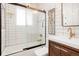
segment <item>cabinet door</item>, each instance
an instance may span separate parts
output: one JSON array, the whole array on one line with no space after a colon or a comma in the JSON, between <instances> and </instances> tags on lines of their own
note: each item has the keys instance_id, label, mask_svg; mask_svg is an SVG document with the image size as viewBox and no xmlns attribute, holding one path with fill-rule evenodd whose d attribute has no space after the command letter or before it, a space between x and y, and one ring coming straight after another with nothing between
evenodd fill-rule
<instances>
[{"instance_id":1,"label":"cabinet door","mask_svg":"<svg viewBox=\"0 0 79 59\"><path fill-rule=\"evenodd\" d=\"M50 41L49 48L49 55L52 56L60 56L60 47L59 46L54 44L51 42Z\"/></svg>"},{"instance_id":2,"label":"cabinet door","mask_svg":"<svg viewBox=\"0 0 79 59\"><path fill-rule=\"evenodd\" d=\"M53 48L54 57L55 56L60 56L60 47L58 45L54 45Z\"/></svg>"},{"instance_id":3,"label":"cabinet door","mask_svg":"<svg viewBox=\"0 0 79 59\"><path fill-rule=\"evenodd\" d=\"M71 51L70 54L72 56L79 56L79 53L74 51Z\"/></svg>"},{"instance_id":4,"label":"cabinet door","mask_svg":"<svg viewBox=\"0 0 79 59\"><path fill-rule=\"evenodd\" d=\"M49 51L49 56L54 56L53 48L54 47L50 46Z\"/></svg>"}]
</instances>

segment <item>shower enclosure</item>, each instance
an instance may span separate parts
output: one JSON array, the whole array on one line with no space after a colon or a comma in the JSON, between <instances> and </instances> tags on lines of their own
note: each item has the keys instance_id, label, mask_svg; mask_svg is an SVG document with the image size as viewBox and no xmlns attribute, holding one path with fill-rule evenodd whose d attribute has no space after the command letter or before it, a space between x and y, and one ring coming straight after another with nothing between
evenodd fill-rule
<instances>
[{"instance_id":1,"label":"shower enclosure","mask_svg":"<svg viewBox=\"0 0 79 59\"><path fill-rule=\"evenodd\" d=\"M21 51L26 48L29 48L41 45L44 45L46 40L45 41L46 37L46 22L45 18L46 20L45 16L46 17L45 13L47 12L44 11L35 9L28 6L26 6L19 4L16 3L12 4L4 3L6 4L1 4L1 34L2 32L1 36L2 34L1 39L1 55L6 55L11 54L16 52Z\"/></svg>"}]
</instances>

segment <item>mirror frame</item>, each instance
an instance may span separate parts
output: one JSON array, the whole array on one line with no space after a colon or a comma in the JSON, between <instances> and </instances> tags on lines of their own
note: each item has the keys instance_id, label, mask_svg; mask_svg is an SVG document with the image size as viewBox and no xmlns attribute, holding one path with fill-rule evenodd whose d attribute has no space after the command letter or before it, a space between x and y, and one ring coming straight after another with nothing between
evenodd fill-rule
<instances>
[{"instance_id":1,"label":"mirror frame","mask_svg":"<svg viewBox=\"0 0 79 59\"><path fill-rule=\"evenodd\" d=\"M79 25L64 25L63 13L63 3L61 3L61 23L63 24L60 24L64 27L79 27Z\"/></svg>"},{"instance_id":2,"label":"mirror frame","mask_svg":"<svg viewBox=\"0 0 79 59\"><path fill-rule=\"evenodd\" d=\"M48 34L53 35L55 35L55 8L51 9L48 11ZM53 17L54 17L54 18L53 19ZM50 24L51 24L51 25L50 26ZM52 27L52 25L53 25L53 26ZM51 30L52 30L52 31L51 32Z\"/></svg>"}]
</instances>

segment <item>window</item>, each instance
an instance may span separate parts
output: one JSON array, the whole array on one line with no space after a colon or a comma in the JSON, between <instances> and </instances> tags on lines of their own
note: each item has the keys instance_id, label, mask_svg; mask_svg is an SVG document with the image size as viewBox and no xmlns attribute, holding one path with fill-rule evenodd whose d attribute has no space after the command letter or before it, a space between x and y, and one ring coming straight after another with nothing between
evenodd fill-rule
<instances>
[{"instance_id":1,"label":"window","mask_svg":"<svg viewBox=\"0 0 79 59\"><path fill-rule=\"evenodd\" d=\"M27 9L27 13L26 20L27 25L32 25L33 20L33 16L32 11L33 10Z\"/></svg>"},{"instance_id":2,"label":"window","mask_svg":"<svg viewBox=\"0 0 79 59\"><path fill-rule=\"evenodd\" d=\"M25 25L25 9L23 8L17 8L16 11L16 24L19 25Z\"/></svg>"}]
</instances>

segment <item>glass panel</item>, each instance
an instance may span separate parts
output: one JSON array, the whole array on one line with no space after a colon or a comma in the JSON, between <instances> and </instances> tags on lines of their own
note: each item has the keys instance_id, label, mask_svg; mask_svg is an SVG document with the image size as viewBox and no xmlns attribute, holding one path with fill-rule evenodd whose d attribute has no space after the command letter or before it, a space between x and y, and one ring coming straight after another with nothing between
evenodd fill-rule
<instances>
[{"instance_id":1,"label":"glass panel","mask_svg":"<svg viewBox=\"0 0 79 59\"><path fill-rule=\"evenodd\" d=\"M2 54L5 55L10 54L21 50L25 48L30 48L28 47L36 46L42 44L46 43L45 42L45 13L40 12L30 9L14 5L10 4L5 4L4 13L5 11L4 15L2 12L2 15L6 16L4 17L5 19L4 18L5 24L4 22L5 26L4 25L5 29L4 27L5 31L5 47L4 51L6 51ZM7 52L8 51L10 52Z\"/></svg>"},{"instance_id":2,"label":"glass panel","mask_svg":"<svg viewBox=\"0 0 79 59\"><path fill-rule=\"evenodd\" d=\"M25 9L23 8L16 8L16 25L25 25Z\"/></svg>"},{"instance_id":3,"label":"glass panel","mask_svg":"<svg viewBox=\"0 0 79 59\"><path fill-rule=\"evenodd\" d=\"M32 24L33 20L33 15L31 10L29 9L27 9L26 14L26 19L27 25L32 25L33 23Z\"/></svg>"}]
</instances>

